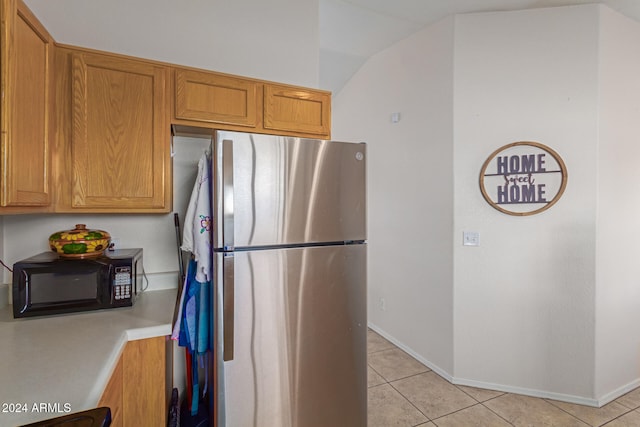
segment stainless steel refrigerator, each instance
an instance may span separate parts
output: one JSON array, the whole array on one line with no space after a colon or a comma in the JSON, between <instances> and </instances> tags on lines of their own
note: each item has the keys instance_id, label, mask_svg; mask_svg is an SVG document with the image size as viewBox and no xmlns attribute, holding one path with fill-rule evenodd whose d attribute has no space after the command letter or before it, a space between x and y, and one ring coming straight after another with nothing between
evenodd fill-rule
<instances>
[{"instance_id":1,"label":"stainless steel refrigerator","mask_svg":"<svg viewBox=\"0 0 640 427\"><path fill-rule=\"evenodd\" d=\"M366 348L366 144L230 132L218 132L215 137L212 160L214 229L213 246L214 267L213 326L216 358L213 365L215 389L210 403L215 409L214 419L219 427L321 427L334 426L365 427L367 423Z\"/></svg>"}]
</instances>

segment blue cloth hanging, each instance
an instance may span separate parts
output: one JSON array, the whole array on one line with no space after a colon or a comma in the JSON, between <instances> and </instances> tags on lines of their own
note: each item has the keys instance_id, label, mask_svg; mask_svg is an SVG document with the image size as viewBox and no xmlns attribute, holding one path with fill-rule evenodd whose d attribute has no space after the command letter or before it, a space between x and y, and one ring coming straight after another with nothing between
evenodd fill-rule
<instances>
[{"instance_id":1,"label":"blue cloth hanging","mask_svg":"<svg viewBox=\"0 0 640 427\"><path fill-rule=\"evenodd\" d=\"M197 353L197 343L196 339L197 335L198 316L199 306L200 292L199 288L200 284L195 279L196 262L192 259L188 264L187 273L187 277L183 291L184 297L182 312L182 316L180 320L178 344L183 347L187 347L190 353Z\"/></svg>"},{"instance_id":2,"label":"blue cloth hanging","mask_svg":"<svg viewBox=\"0 0 640 427\"><path fill-rule=\"evenodd\" d=\"M198 372L198 357L204 355L211 349L210 328L210 298L211 282L200 283L196 279L197 262L192 259L189 263L187 271L187 277L183 291L184 299L178 337L178 345L187 348L192 359L191 372L186 373L192 377L192 405L191 409L192 415L197 414L200 394L200 388Z\"/></svg>"}]
</instances>

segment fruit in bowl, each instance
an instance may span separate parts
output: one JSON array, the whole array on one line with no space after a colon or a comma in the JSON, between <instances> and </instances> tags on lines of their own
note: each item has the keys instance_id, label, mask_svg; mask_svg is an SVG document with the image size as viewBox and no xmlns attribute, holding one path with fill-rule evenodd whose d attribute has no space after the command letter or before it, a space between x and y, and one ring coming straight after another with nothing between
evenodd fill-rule
<instances>
[{"instance_id":1,"label":"fruit in bowl","mask_svg":"<svg viewBox=\"0 0 640 427\"><path fill-rule=\"evenodd\" d=\"M74 229L53 233L49 238L49 245L52 251L56 253L61 257L70 258L86 258L99 256L108 248L111 240L110 234L106 231L94 229L87 229L85 224L77 224Z\"/></svg>"}]
</instances>

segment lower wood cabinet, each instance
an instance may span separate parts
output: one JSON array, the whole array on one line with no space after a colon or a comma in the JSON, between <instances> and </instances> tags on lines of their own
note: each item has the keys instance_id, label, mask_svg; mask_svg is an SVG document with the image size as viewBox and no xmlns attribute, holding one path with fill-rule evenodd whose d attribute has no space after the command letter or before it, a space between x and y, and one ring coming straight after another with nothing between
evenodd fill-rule
<instances>
[{"instance_id":1,"label":"lower wood cabinet","mask_svg":"<svg viewBox=\"0 0 640 427\"><path fill-rule=\"evenodd\" d=\"M167 422L168 405L172 388L172 352L171 341L166 337L158 337L128 342L97 406L106 406L111 409L112 417L112 427L166 426Z\"/></svg>"},{"instance_id":2,"label":"lower wood cabinet","mask_svg":"<svg viewBox=\"0 0 640 427\"><path fill-rule=\"evenodd\" d=\"M99 407L105 406L110 408L112 419L111 427L119 427L123 426L122 406L123 398L123 362L122 357L119 360L113 373L98 404Z\"/></svg>"}]
</instances>

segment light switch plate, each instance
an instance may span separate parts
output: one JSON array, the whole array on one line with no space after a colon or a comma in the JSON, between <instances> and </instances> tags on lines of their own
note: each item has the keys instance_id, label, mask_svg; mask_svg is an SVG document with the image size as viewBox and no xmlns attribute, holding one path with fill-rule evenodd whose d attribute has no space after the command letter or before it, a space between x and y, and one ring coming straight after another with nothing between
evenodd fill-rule
<instances>
[{"instance_id":1,"label":"light switch plate","mask_svg":"<svg viewBox=\"0 0 640 427\"><path fill-rule=\"evenodd\" d=\"M480 245L479 238L479 232L467 231L463 231L463 245L466 246L478 246Z\"/></svg>"}]
</instances>

